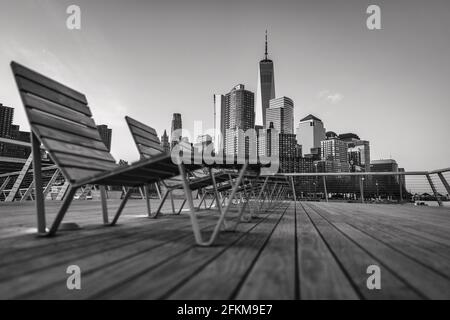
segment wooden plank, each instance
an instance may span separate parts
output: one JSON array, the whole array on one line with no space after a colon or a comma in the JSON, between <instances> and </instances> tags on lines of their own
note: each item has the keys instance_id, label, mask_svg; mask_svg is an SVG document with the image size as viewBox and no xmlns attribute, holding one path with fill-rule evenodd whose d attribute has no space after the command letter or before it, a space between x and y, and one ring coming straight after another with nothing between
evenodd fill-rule
<instances>
[{"instance_id":1,"label":"wooden plank","mask_svg":"<svg viewBox=\"0 0 450 320\"><path fill-rule=\"evenodd\" d=\"M158 144L160 144L160 142L159 138L156 134L146 131L143 130L137 127L131 126L130 129L131 133L136 136L138 136L142 138L150 140Z\"/></svg>"},{"instance_id":2,"label":"wooden plank","mask_svg":"<svg viewBox=\"0 0 450 320\"><path fill-rule=\"evenodd\" d=\"M330 210L335 210L345 217L342 221L363 232L373 237L401 253L448 278L450 274L450 252L449 247L420 236L410 233L388 223L381 223L380 219L367 215L353 214L350 209L343 210L338 208L320 205L321 213L331 219ZM320 206L315 204L314 206Z\"/></svg>"},{"instance_id":3,"label":"wooden plank","mask_svg":"<svg viewBox=\"0 0 450 320\"><path fill-rule=\"evenodd\" d=\"M61 166L60 168L63 173L63 174L71 183L75 183L81 180L82 179L89 179L99 174L104 173L105 173L105 170L101 169L86 168L64 167Z\"/></svg>"},{"instance_id":4,"label":"wooden plank","mask_svg":"<svg viewBox=\"0 0 450 320\"><path fill-rule=\"evenodd\" d=\"M84 114L53 102L39 97L31 94L23 94L23 102L27 107L39 110L43 112L49 113L68 120L79 123L92 128L96 129L96 125L92 118Z\"/></svg>"},{"instance_id":5,"label":"wooden plank","mask_svg":"<svg viewBox=\"0 0 450 320\"><path fill-rule=\"evenodd\" d=\"M47 114L40 112L36 110L31 109L27 111L28 119L32 125L36 124L44 126L55 129L59 131L63 131L77 135L94 140L100 141L101 139L98 130L73 123L60 118L57 118Z\"/></svg>"},{"instance_id":6,"label":"wooden plank","mask_svg":"<svg viewBox=\"0 0 450 320\"><path fill-rule=\"evenodd\" d=\"M28 283L28 288L23 289L14 283L9 283L17 294L17 298L36 299L43 299L47 298L58 299L83 299L102 298L121 284L126 283L146 271L156 267L166 261L174 258L195 246L187 216L182 223L184 227L168 225L164 228L159 229L153 228L153 234L145 237L138 236L142 240L135 243L131 243L121 247L94 254L86 258L74 259L83 271L83 289L70 291L60 283L65 283L67 275L57 271L67 267L67 262L44 270L38 280L33 274L28 274L23 277L20 283ZM212 229L211 219L203 229L204 231Z\"/></svg>"},{"instance_id":7,"label":"wooden plank","mask_svg":"<svg viewBox=\"0 0 450 320\"><path fill-rule=\"evenodd\" d=\"M107 171L108 170L112 170L118 167L118 166L115 162L108 160L95 159L69 154L54 151L52 154L52 158L55 157L56 162L62 167L70 167L88 169L95 169Z\"/></svg>"},{"instance_id":8,"label":"wooden plank","mask_svg":"<svg viewBox=\"0 0 450 320\"><path fill-rule=\"evenodd\" d=\"M309 218L302 206L298 204L297 209L297 223L298 255L300 298L305 300L328 299L356 299L361 298L355 290L351 282L347 277L344 270L342 270L340 264L336 260L319 233Z\"/></svg>"},{"instance_id":9,"label":"wooden plank","mask_svg":"<svg viewBox=\"0 0 450 320\"><path fill-rule=\"evenodd\" d=\"M34 71L19 64L15 62L11 62L11 67L15 76L20 76L41 84L47 87L63 94L79 101L84 104L88 104L85 95L68 87L57 82Z\"/></svg>"},{"instance_id":10,"label":"wooden plank","mask_svg":"<svg viewBox=\"0 0 450 320\"><path fill-rule=\"evenodd\" d=\"M102 151L108 151L102 140L96 140L89 138L84 137L74 134L52 128L47 127L39 125L33 125L33 131L37 133L40 137L44 137L81 146L90 148Z\"/></svg>"},{"instance_id":11,"label":"wooden plank","mask_svg":"<svg viewBox=\"0 0 450 320\"><path fill-rule=\"evenodd\" d=\"M160 150L162 150L160 144L153 141L149 139L143 138L139 136L134 136L136 144L140 144L146 147L155 149Z\"/></svg>"},{"instance_id":12,"label":"wooden plank","mask_svg":"<svg viewBox=\"0 0 450 320\"><path fill-rule=\"evenodd\" d=\"M136 127L151 134L155 136L157 136L157 133L155 129L148 126L130 117L126 116L125 119L131 130L131 127Z\"/></svg>"},{"instance_id":13,"label":"wooden plank","mask_svg":"<svg viewBox=\"0 0 450 320\"><path fill-rule=\"evenodd\" d=\"M61 94L39 84L17 76L16 81L21 92L21 96L27 93L31 93L42 98L56 103L65 106L70 109L80 112L88 116L92 116L92 115L88 106L78 101L67 96Z\"/></svg>"},{"instance_id":14,"label":"wooden plank","mask_svg":"<svg viewBox=\"0 0 450 320\"><path fill-rule=\"evenodd\" d=\"M106 151L102 151L83 146L81 146L57 140L47 138L43 138L42 141L46 147L50 150L54 152L61 152L75 155L81 157L86 157L115 163L115 159L113 157L110 153Z\"/></svg>"},{"instance_id":15,"label":"wooden plank","mask_svg":"<svg viewBox=\"0 0 450 320\"><path fill-rule=\"evenodd\" d=\"M433 241L441 245L449 246L450 242L449 231L446 230L448 226L448 220L442 220L431 223L426 222L439 214L441 210L436 211L432 208L423 208L418 211L418 217L415 216L411 210L407 207L402 209L399 205L394 208L391 206L362 205L363 207L356 206L354 209L340 204L334 214L342 219L341 212L346 211L346 212L361 216L362 215L368 219L370 219L375 223L381 223L387 227L392 228L416 235L425 239ZM406 209L406 213L402 211ZM429 215L432 211L433 215Z\"/></svg>"},{"instance_id":16,"label":"wooden plank","mask_svg":"<svg viewBox=\"0 0 450 320\"><path fill-rule=\"evenodd\" d=\"M242 285L236 297L238 300L245 299L282 300L286 299L290 300L297 299L296 288L296 247L295 243L296 239L295 234L296 223L295 214L295 204L292 202L274 231L252 269Z\"/></svg>"},{"instance_id":17,"label":"wooden plank","mask_svg":"<svg viewBox=\"0 0 450 320\"><path fill-rule=\"evenodd\" d=\"M11 282L18 281L21 276L39 273L49 268L55 269L69 263L74 260L89 260L93 255L97 255L107 251L122 250L129 254L137 247L139 242L146 242L149 238L156 237L162 237L171 230L180 230L182 235L187 236L185 231L189 231L189 221L186 219L176 221L167 219L152 220L146 222L146 227L140 226L129 227L125 230L121 230L119 238L111 229L103 228L106 232L98 232L87 239L80 238L60 243L58 245L44 247L39 250L40 255L36 256L34 250L23 250L0 266L0 282L3 286Z\"/></svg>"},{"instance_id":18,"label":"wooden plank","mask_svg":"<svg viewBox=\"0 0 450 320\"><path fill-rule=\"evenodd\" d=\"M396 275L389 270L385 268L381 261L373 257L329 223L325 220L312 209L308 207L307 214L338 261L346 273L359 295L367 299L422 299L425 297L418 293ZM370 265L377 265L382 268L383 290L369 290L365 284L369 275L365 272Z\"/></svg>"},{"instance_id":19,"label":"wooden plank","mask_svg":"<svg viewBox=\"0 0 450 320\"><path fill-rule=\"evenodd\" d=\"M150 148L139 144L137 145L139 153L142 155L147 158L151 158L160 154L163 153L163 149L161 148L162 149Z\"/></svg>"},{"instance_id":20,"label":"wooden plank","mask_svg":"<svg viewBox=\"0 0 450 320\"><path fill-rule=\"evenodd\" d=\"M182 240L189 237L186 225L178 232L167 232L175 229L152 229L154 235L136 232L132 241L125 241L124 245L110 246L106 241L101 245L96 244L97 248L105 247L103 251L92 250L88 256L70 254L62 262L35 272L28 273L6 282L2 282L0 297L7 294L9 298L18 299L85 299L117 283L121 278L128 277L139 270L139 265L134 263L137 259L142 262L142 256L154 255L153 251L163 246L167 247L174 242L185 251L193 244ZM67 276L65 272L67 266L74 263L78 264L83 272L82 290L67 290L65 285ZM118 278L111 272L112 266L125 265L130 273L124 273ZM166 251L166 256L170 257L178 252ZM142 263L140 268L147 268L148 263ZM184 242L189 244L183 246ZM102 270L108 272L103 274ZM65 255L61 251L60 255ZM35 278L38 273L39 277Z\"/></svg>"},{"instance_id":21,"label":"wooden plank","mask_svg":"<svg viewBox=\"0 0 450 320\"><path fill-rule=\"evenodd\" d=\"M273 214L264 221L256 226L254 230L246 234L246 236L240 239L203 268L196 272L175 293L171 294L168 298L173 299L181 299L181 297L189 297L189 299L234 299L242 279L251 269L253 264L259 257L261 251L271 236L273 230L277 227L279 222L283 217L286 206L277 210L277 214ZM293 292L289 292L289 288L283 287L280 290L287 290L284 295L292 296Z\"/></svg>"},{"instance_id":22,"label":"wooden plank","mask_svg":"<svg viewBox=\"0 0 450 320\"><path fill-rule=\"evenodd\" d=\"M377 240L344 223L335 223L336 228L345 234L362 247L373 256L381 261L385 267L394 272L418 292L422 293L429 299L450 299L450 280L449 280L389 247ZM383 280L382 285L386 282Z\"/></svg>"},{"instance_id":23,"label":"wooden plank","mask_svg":"<svg viewBox=\"0 0 450 320\"><path fill-rule=\"evenodd\" d=\"M149 269L135 277L129 279L118 286L102 293L101 298L112 299L122 298L155 299L166 298L171 291L195 275L206 265L211 261L224 252L240 239L245 238L250 232L258 230L258 226L261 227L267 223L273 226L273 221L268 221L264 219L256 223L240 224L236 232L222 234L217 245L208 248L193 246L188 250L179 255L174 259L167 260L153 268ZM192 299L191 295L184 297ZM169 246L166 250L172 250ZM146 282L146 286L141 285Z\"/></svg>"}]
</instances>

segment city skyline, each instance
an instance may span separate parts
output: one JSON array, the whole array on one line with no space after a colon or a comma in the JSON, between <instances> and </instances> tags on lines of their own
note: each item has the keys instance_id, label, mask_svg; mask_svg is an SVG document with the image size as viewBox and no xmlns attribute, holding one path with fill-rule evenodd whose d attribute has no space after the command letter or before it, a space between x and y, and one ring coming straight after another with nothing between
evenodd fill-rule
<instances>
[{"instance_id":1,"label":"city skyline","mask_svg":"<svg viewBox=\"0 0 450 320\"><path fill-rule=\"evenodd\" d=\"M74 33L65 29L65 9L68 2L42 1L37 5L29 1L13 4L1 1L2 11L12 17L21 17L20 23L9 24L1 20L2 39L0 55L0 84L3 89L0 102L16 109L14 122L29 130L9 68L9 61L14 59L86 93L98 124L107 123L114 131L112 152L116 159L137 160L138 156L130 144L131 139L123 119L125 115L136 116L155 128L160 136L169 127L172 113L182 113L184 126L192 132L193 122L201 119L204 128L213 128L213 106L211 96L214 92L228 92L233 84L242 83L252 92L257 92L257 65L263 51L261 36L265 30L269 29L271 58L276 62L278 96L290 96L295 103L294 128L298 126L299 120L310 113L322 119L326 128L339 133L353 132L371 143L371 159L392 158L408 170L444 167L450 154L441 145L447 142L449 111L445 85L448 81L450 43L445 31L450 23L444 19L425 18L449 11L448 2L431 1L426 9L411 1L381 2L384 30L371 32L365 28L365 11L367 4L348 1L338 5L325 0L318 5L306 0L300 4L285 1L276 10L264 1L257 10L252 1L244 2L239 11L232 11L238 26L230 26L225 18L229 8L215 3L207 6L200 17L193 11L205 2L197 2L185 11L182 3L176 4L180 10L173 11L174 2L145 4L137 3L125 10L119 2L79 2L84 17L82 30ZM219 49L230 43L225 34L230 32L235 35L233 40L240 49L234 59ZM270 25L256 20L257 13L266 16L273 14L287 19L272 19ZM169 11L178 18L171 28L163 21ZM206 30L212 20L205 18L210 11L216 13L217 24ZM206 41L212 34L224 41L219 45ZM232 33L245 22L249 27L244 31ZM134 50L117 51L118 46L124 45ZM425 152L433 149L433 157L424 157ZM417 146L421 154L413 153L412 145ZM149 41L145 45L141 39L144 34ZM423 19L407 20L421 14ZM182 37L186 32L192 36L188 40ZM178 47L186 48L180 56ZM104 12L102 6L108 6L108 14ZM151 6L151 10L142 10L144 6ZM244 15L250 16L249 21L243 19ZM33 28L38 22L41 28Z\"/></svg>"}]
</instances>

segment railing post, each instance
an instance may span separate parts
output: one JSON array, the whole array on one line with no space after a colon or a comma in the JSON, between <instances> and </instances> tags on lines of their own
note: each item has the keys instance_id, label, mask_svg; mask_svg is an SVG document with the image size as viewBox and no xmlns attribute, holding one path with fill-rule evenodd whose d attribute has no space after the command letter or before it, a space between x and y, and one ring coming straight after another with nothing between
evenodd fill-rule
<instances>
[{"instance_id":1,"label":"railing post","mask_svg":"<svg viewBox=\"0 0 450 320\"><path fill-rule=\"evenodd\" d=\"M402 176L400 175L398 176L399 184L399 191L400 203L404 202L403 201L403 189Z\"/></svg>"},{"instance_id":2,"label":"railing post","mask_svg":"<svg viewBox=\"0 0 450 320\"><path fill-rule=\"evenodd\" d=\"M448 195L450 195L450 186L441 172L439 172L438 175L446 190Z\"/></svg>"},{"instance_id":3,"label":"railing post","mask_svg":"<svg viewBox=\"0 0 450 320\"><path fill-rule=\"evenodd\" d=\"M430 185L431 188L434 194L439 206L443 206L443 205L435 187L429 174L426 175L426 176Z\"/></svg>"},{"instance_id":4,"label":"railing post","mask_svg":"<svg viewBox=\"0 0 450 320\"><path fill-rule=\"evenodd\" d=\"M361 196L360 200L361 198L361 203L364 203L364 184L363 186L364 177L360 177L359 181L360 183L360 192Z\"/></svg>"},{"instance_id":5,"label":"railing post","mask_svg":"<svg viewBox=\"0 0 450 320\"><path fill-rule=\"evenodd\" d=\"M323 179L324 190L326 202L328 202L328 195L326 181L326 177L325 175L322 177Z\"/></svg>"}]
</instances>

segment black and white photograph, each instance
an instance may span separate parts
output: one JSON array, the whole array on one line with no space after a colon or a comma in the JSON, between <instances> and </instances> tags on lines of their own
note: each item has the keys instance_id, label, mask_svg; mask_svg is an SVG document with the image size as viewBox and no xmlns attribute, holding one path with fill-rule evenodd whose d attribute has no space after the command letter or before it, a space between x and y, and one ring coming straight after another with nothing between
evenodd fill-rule
<instances>
[{"instance_id":1,"label":"black and white photograph","mask_svg":"<svg viewBox=\"0 0 450 320\"><path fill-rule=\"evenodd\" d=\"M450 0L0 0L0 300L147 300L148 304L168 302L161 314L176 318L270 318L283 311L282 303L299 300L450 300Z\"/></svg>"}]
</instances>

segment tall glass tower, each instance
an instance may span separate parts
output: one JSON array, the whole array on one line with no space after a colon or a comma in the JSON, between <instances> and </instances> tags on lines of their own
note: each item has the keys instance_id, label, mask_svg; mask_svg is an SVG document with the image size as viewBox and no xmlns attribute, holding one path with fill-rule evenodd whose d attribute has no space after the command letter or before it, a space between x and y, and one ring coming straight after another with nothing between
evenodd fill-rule
<instances>
[{"instance_id":1,"label":"tall glass tower","mask_svg":"<svg viewBox=\"0 0 450 320\"><path fill-rule=\"evenodd\" d=\"M274 69L274 65L272 60L268 59L268 50L267 31L266 29L265 42L265 55L264 59L260 61L259 65L258 74L258 80L257 95L256 104L255 121L255 125L266 125L266 109L268 109L270 104L270 100L275 98L275 90Z\"/></svg>"}]
</instances>

